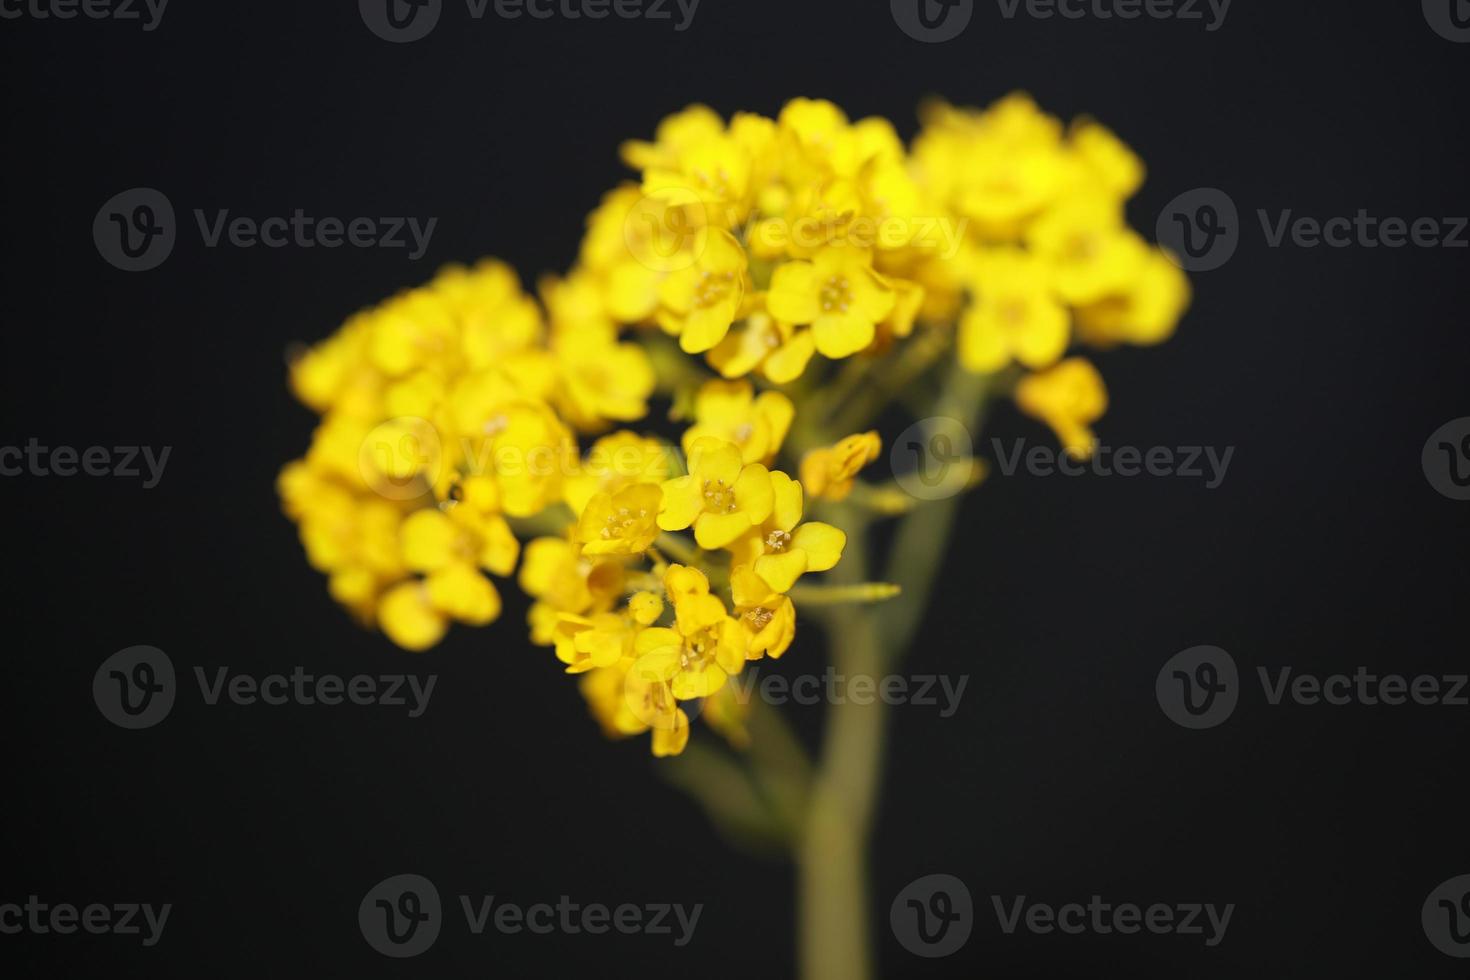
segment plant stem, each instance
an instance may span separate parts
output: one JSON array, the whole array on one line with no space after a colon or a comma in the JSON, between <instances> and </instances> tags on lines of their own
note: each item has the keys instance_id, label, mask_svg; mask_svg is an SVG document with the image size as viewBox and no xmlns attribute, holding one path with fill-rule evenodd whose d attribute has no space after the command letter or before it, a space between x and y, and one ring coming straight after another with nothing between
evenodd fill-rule
<instances>
[{"instance_id":1,"label":"plant stem","mask_svg":"<svg viewBox=\"0 0 1470 980\"><path fill-rule=\"evenodd\" d=\"M797 844L799 945L802 980L871 980L875 976L873 896L869 872L871 837L885 748L887 706L877 697L868 705L849 700L828 707L820 765L814 776L805 825ZM893 666L912 640L929 599L958 506L959 496L922 505L904 517L897 529L888 565L889 579L903 585L903 593L879 608L833 609L827 619L832 661L839 674L878 678ZM935 405L935 414L947 415L975 429L990 379L968 375L954 364ZM832 573L837 585L861 583L872 577L866 539L871 515L844 504L839 525L849 528L847 555Z\"/></svg>"}]
</instances>

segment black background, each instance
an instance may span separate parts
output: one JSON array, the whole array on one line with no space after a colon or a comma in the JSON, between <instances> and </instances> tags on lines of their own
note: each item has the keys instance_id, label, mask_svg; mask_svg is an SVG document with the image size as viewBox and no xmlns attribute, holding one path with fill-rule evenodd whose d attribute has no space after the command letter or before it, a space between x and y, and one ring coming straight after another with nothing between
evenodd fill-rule
<instances>
[{"instance_id":1,"label":"black background","mask_svg":"<svg viewBox=\"0 0 1470 980\"><path fill-rule=\"evenodd\" d=\"M729 851L693 803L659 779L644 740L606 744L549 652L528 647L513 586L504 620L416 658L351 625L307 563L271 488L279 466L305 448L314 419L286 393L282 352L447 262L496 254L532 278L570 263L586 213L623 174L615 147L691 101L773 114L793 95L829 96L854 116L887 115L909 137L924 94L980 105L1019 87L1059 115L1096 114L1139 151L1151 172L1129 215L1148 236L1164 203L1197 185L1224 188L1241 208L1244 242L1228 266L1194 276L1195 303L1173 342L1100 357L1114 400L1100 433L1112 445L1237 447L1220 489L1181 479L995 479L969 501L908 669L971 676L959 714L896 708L877 842L874 924L887 976L1464 976L1421 933L1418 910L1432 887L1470 869L1462 796L1468 710L1448 707L1269 707L1253 682L1229 723L1205 733L1175 727L1155 704L1154 675L1172 653L1205 642L1229 649L1243 670L1465 672L1466 505L1438 496L1420 472L1420 447L1445 421L1467 415L1466 250L1268 248L1254 214L1463 216L1469 50L1431 33L1417 4L1235 3L1216 33L1197 21L1006 20L987 2L959 40L920 45L897 30L886 5L704 0L688 32L661 21L472 21L454 0L429 39L391 46L367 32L353 3L207 4L174 0L156 32L112 21L0 20L4 54L3 444L173 446L160 486L116 479L5 478L7 825L0 901L174 903L158 947L115 936L0 936L6 974L36 976L735 976L791 973L792 870ZM355 908L371 884L402 871L430 876L445 896L491 894L508 901L704 903L693 943L677 950L666 936L470 936L453 917L430 953L409 962L380 958L359 937ZM438 673L431 709L415 721L395 709L203 706L190 680L194 666L264 674L299 666L321 673ZM1196 937L1002 935L988 896L1237 904L1226 942L1210 950ZM314 216L439 216L429 255L412 264L399 249L204 249L191 209L264 217L302 208ZM104 657L134 643L164 648L187 680L171 718L147 732L114 729L92 706L90 679ZM887 928L887 903L909 880L938 871L967 881L980 913L969 945L948 960L918 960ZM100 259L89 230L102 201L135 185L164 190L181 216L181 242L159 270L123 274ZM1002 410L991 434L1049 441L1038 425ZM816 670L823 652L810 632L778 669ZM815 736L821 710L807 708L797 725Z\"/></svg>"}]
</instances>

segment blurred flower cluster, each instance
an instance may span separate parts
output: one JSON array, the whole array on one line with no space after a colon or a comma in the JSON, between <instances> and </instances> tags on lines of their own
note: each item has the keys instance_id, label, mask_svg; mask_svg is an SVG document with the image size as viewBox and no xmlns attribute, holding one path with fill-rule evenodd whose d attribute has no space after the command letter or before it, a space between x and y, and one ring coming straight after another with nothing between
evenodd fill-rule
<instances>
[{"instance_id":1,"label":"blurred flower cluster","mask_svg":"<svg viewBox=\"0 0 1470 980\"><path fill-rule=\"evenodd\" d=\"M595 717L613 737L650 732L656 756L682 752L694 704L731 740L743 739L743 707L728 681L751 660L784 655L794 640L802 576L834 569L848 544L843 528L806 517L809 505L834 507L864 485L858 473L882 455L875 416L833 419L839 396L897 378L911 387L947 357L974 374L1010 378L1004 390L1024 412L1049 424L1068 451L1085 456L1108 398L1097 370L1073 348L1156 343L1170 336L1189 299L1188 283L1170 258L1127 227L1123 205L1143 180L1143 165L1107 128L1087 120L1065 127L1019 94L982 111L930 105L909 149L885 119L850 120L831 102L795 99L774 119L741 112L728 121L699 105L663 120L652 140L626 142L621 156L639 177L610 191L590 216L576 265L527 294L516 272L498 260L454 269L349 319L335 335L293 358L289 377L296 396L322 417L307 453L279 475L281 501L335 600L408 651L434 647L453 622L482 626L501 616L501 595L492 577L514 578L530 599L529 630L579 681Z\"/></svg>"}]
</instances>

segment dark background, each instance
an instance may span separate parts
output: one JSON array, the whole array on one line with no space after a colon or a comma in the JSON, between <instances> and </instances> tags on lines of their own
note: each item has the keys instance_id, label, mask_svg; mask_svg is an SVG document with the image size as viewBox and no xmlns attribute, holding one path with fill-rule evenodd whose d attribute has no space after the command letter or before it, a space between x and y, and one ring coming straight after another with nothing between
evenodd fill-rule
<instances>
[{"instance_id":1,"label":"dark background","mask_svg":"<svg viewBox=\"0 0 1470 980\"><path fill-rule=\"evenodd\" d=\"M1269 707L1251 683L1231 721L1205 733L1175 727L1156 706L1153 677L1169 655L1197 643L1224 646L1251 677L1257 665L1315 671L1465 672L1466 513L1425 482L1419 450L1436 427L1467 414L1466 250L1267 248L1255 214L1463 216L1469 50L1431 33L1417 4L1234 3L1217 33L1196 22L1007 21L987 2L959 40L920 45L897 30L886 5L704 0L688 32L652 21L472 21L454 0L429 39L397 47L369 34L353 3L205 4L174 0L156 32L110 21L0 20L4 78L3 444L173 446L161 485L109 479L4 479L8 607L4 728L9 759L0 901L174 903L163 941L150 950L125 937L0 936L6 974L38 976L782 976L792 972L792 870L728 851L693 803L659 779L644 740L606 744L549 652L526 645L517 589L496 628L462 630L417 659L349 623L308 565L271 488L278 467L304 449L314 418L287 395L282 352L446 263L494 253L532 277L570 263L586 213L623 173L615 147L691 101L772 114L792 95L831 97L854 116L887 115L910 137L922 95L979 105L1021 87L1061 116L1094 113L1139 151L1151 172L1129 215L1148 236L1164 203L1197 185L1224 188L1241 208L1245 241L1225 268L1194 276L1194 307L1169 345L1101 356L1114 404L1099 430L1109 444L1237 447L1223 487L1176 479L995 479L968 502L909 671L971 675L958 715L898 707L880 816L873 919L886 976L1463 976L1421 933L1418 910L1432 887L1470 869L1463 805L1468 708ZM384 960L359 937L355 908L372 883L402 871L428 875L450 904L462 892L516 902L705 903L692 944L651 936L469 936L452 916L436 947L415 961ZM411 722L398 709L204 706L192 687L192 668L439 674L430 711ZM246 215L439 216L429 255L412 264L401 250L203 249L189 215L194 207ZM1026 895L1035 901L1235 902L1225 943L1207 950L1199 937L1002 935L988 897ZM101 718L88 692L100 661L134 643L164 648L185 677L179 704L160 727L126 733ZM163 189L181 214L181 242L161 269L128 275L102 262L89 231L101 202L134 185ZM975 895L979 922L967 947L948 960L917 960L888 931L887 903L914 877L957 874ZM818 670L822 651L812 629L779 670ZM991 434L1047 441L1038 425L1002 410ZM807 708L797 724L814 737L821 709Z\"/></svg>"}]
</instances>

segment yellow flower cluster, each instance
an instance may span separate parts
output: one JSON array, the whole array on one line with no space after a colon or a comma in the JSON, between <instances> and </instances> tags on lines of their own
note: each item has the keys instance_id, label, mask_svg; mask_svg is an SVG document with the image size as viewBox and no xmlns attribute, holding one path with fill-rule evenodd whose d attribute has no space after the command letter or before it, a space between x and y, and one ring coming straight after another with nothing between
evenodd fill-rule
<instances>
[{"instance_id":1,"label":"yellow flower cluster","mask_svg":"<svg viewBox=\"0 0 1470 980\"><path fill-rule=\"evenodd\" d=\"M500 617L502 598L491 577L514 578L528 597L531 640L554 651L609 736L652 732L655 755L678 754L688 740L691 704L734 742L743 738L742 705L728 682L748 661L785 654L796 634L793 590L801 576L833 569L847 542L839 527L803 518L809 501L843 501L882 450L878 432L825 432L809 403L823 394L824 360L878 366L922 330L973 372L992 374L1017 364L1030 371L1013 389L1019 407L1050 425L1070 451L1087 452L1107 395L1090 362L1066 355L1074 341L1102 347L1167 338L1188 301L1188 284L1170 260L1126 227L1122 206L1142 179L1142 164L1109 131L1089 121L1064 129L1020 95L981 112L933 106L911 150L884 119L851 120L832 103L797 98L772 119L742 112L728 121L698 105L664 120L652 140L625 143L621 155L640 177L609 192L589 218L576 266L527 295L516 272L497 260L443 271L431 282L351 317L335 335L293 358L289 377L296 396L322 417L306 454L281 471L278 494L334 599L403 648L421 652L440 642L452 622L481 626ZM669 441L619 426L645 420L659 398L688 426Z\"/></svg>"}]
</instances>

